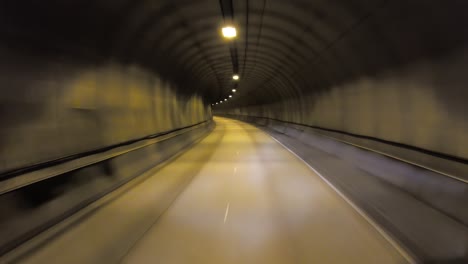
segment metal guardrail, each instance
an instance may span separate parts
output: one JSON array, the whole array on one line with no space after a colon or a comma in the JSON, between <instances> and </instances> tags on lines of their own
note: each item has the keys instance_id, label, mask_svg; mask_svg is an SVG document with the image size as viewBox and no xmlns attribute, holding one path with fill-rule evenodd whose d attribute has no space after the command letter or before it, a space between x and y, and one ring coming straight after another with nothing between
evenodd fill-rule
<instances>
[{"instance_id":1,"label":"metal guardrail","mask_svg":"<svg viewBox=\"0 0 468 264\"><path fill-rule=\"evenodd\" d=\"M465 179L449 173L424 165L411 161L410 160L401 158L394 155L390 154L374 149L357 144L331 136L324 133L317 132L317 134L330 139L349 145L362 149L376 153L396 160L416 166L436 173L453 179L468 184L468 179Z\"/></svg>"},{"instance_id":2,"label":"metal guardrail","mask_svg":"<svg viewBox=\"0 0 468 264\"><path fill-rule=\"evenodd\" d=\"M72 158L66 161L48 162L43 166L36 165L31 167L31 169L20 169L17 171L25 171L27 172L10 177L3 177L5 180L0 181L0 195L7 193L32 184L48 179L85 167L134 151L159 142L164 141L185 133L198 128L210 122L210 120L200 123L151 136L122 145L108 147L101 151L93 151L94 154L85 155Z\"/></svg>"},{"instance_id":3,"label":"metal guardrail","mask_svg":"<svg viewBox=\"0 0 468 264\"><path fill-rule=\"evenodd\" d=\"M468 177L464 178L464 175L460 176L453 173L432 167L428 165L423 164L382 151L355 143L338 138L328 134L329 133L336 133L358 138L364 138L371 141L374 139L357 135L354 135L340 131L333 130L316 127L290 122L269 118L254 116L232 115L220 115L223 116L232 117L233 116L238 117L260 119L269 120L286 124L308 128L314 129L317 134L342 143L379 154L417 167L434 172L442 176L448 177L454 180L468 184ZM436 159L445 160L448 162L453 162L461 164L468 164L468 162L460 158L456 157L449 156L444 154L436 153L432 155L428 151L422 152L415 149L409 149L410 146L405 147L399 146L401 147L395 146L394 147L403 149L407 149L410 151L415 151L423 155L431 156ZM385 144L391 146L390 144L383 142L380 143ZM442 156L446 156L445 158Z\"/></svg>"}]
</instances>

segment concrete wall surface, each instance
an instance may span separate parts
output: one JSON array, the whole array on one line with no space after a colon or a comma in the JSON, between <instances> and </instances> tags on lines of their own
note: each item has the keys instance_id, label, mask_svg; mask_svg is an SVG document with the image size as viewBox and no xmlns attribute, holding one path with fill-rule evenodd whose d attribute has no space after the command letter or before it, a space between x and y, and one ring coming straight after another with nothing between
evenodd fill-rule
<instances>
[{"instance_id":1,"label":"concrete wall surface","mask_svg":"<svg viewBox=\"0 0 468 264\"><path fill-rule=\"evenodd\" d=\"M204 123L151 139L143 140L124 146L132 151L120 151L118 156L107 158L115 149L88 156L81 158L82 162L90 157L99 162L86 166L77 165L77 159L59 165L70 169L58 175L44 179L38 182L0 195L0 255L1 255L63 220L120 187L128 183L124 189L144 181L153 175L162 167L164 163L172 160L193 144L202 139L212 131L215 125L213 121ZM161 200L172 195L177 195L180 191L179 186L183 186L190 181L185 180L163 181L168 183L166 194ZM17 183L21 181L21 176L12 180ZM47 168L40 173L46 177Z\"/></svg>"},{"instance_id":2,"label":"concrete wall surface","mask_svg":"<svg viewBox=\"0 0 468 264\"><path fill-rule=\"evenodd\" d=\"M468 66L468 50L464 49L442 57L434 58L409 64L404 67L386 71L374 76L363 76L354 80L337 85L318 93L309 93L302 96L273 103L267 104L215 110L219 114L230 114L263 117L346 132L404 144L468 160L468 108L467 104L468 92L466 85L468 78L465 70Z\"/></svg>"},{"instance_id":3,"label":"concrete wall surface","mask_svg":"<svg viewBox=\"0 0 468 264\"><path fill-rule=\"evenodd\" d=\"M173 84L140 67L109 62L95 63L88 63L75 58L74 60L58 56L47 56L22 53L3 46L0 50L0 110L0 172L6 171L92 150L97 149L163 132L196 124L211 118L211 111L199 96L181 95Z\"/></svg>"}]
</instances>

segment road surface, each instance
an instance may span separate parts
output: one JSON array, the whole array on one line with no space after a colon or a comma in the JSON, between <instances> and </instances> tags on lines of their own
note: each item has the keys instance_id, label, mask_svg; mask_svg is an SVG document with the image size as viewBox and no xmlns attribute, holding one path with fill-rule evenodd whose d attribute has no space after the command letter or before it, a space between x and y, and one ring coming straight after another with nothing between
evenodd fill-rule
<instances>
[{"instance_id":1,"label":"road surface","mask_svg":"<svg viewBox=\"0 0 468 264\"><path fill-rule=\"evenodd\" d=\"M233 120L217 118L217 128L207 137L167 165L106 197L24 246L35 249L19 259L21 263L196 263L204 264L241 263L356 263L363 264L408 263L401 253L385 237L334 190L305 164L269 136L253 126Z\"/></svg>"}]
</instances>

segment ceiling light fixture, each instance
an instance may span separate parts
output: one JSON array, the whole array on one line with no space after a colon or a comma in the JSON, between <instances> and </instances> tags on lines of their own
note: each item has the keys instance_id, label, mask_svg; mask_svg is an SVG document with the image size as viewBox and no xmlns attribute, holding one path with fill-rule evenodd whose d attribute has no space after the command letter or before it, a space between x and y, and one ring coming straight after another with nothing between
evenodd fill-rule
<instances>
[{"instance_id":1,"label":"ceiling light fixture","mask_svg":"<svg viewBox=\"0 0 468 264\"><path fill-rule=\"evenodd\" d=\"M229 39L235 38L237 35L237 31L235 27L231 26L225 26L227 27L223 27L222 30L223 37Z\"/></svg>"},{"instance_id":2,"label":"ceiling light fixture","mask_svg":"<svg viewBox=\"0 0 468 264\"><path fill-rule=\"evenodd\" d=\"M232 95L229 95L229 98L232 98Z\"/></svg>"},{"instance_id":3,"label":"ceiling light fixture","mask_svg":"<svg viewBox=\"0 0 468 264\"><path fill-rule=\"evenodd\" d=\"M239 78L239 75L235 74L235 76L234 74L232 78L234 79L232 80L239 80L240 76Z\"/></svg>"},{"instance_id":4,"label":"ceiling light fixture","mask_svg":"<svg viewBox=\"0 0 468 264\"><path fill-rule=\"evenodd\" d=\"M236 89L232 89L232 91L234 94L237 90Z\"/></svg>"},{"instance_id":5,"label":"ceiling light fixture","mask_svg":"<svg viewBox=\"0 0 468 264\"><path fill-rule=\"evenodd\" d=\"M224 101L227 101L227 99L224 99Z\"/></svg>"}]
</instances>

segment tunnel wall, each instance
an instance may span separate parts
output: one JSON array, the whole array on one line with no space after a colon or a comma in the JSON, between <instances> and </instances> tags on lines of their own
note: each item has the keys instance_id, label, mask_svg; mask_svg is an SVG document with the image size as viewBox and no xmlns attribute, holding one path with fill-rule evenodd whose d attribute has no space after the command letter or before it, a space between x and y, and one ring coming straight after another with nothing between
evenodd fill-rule
<instances>
[{"instance_id":1,"label":"tunnel wall","mask_svg":"<svg viewBox=\"0 0 468 264\"><path fill-rule=\"evenodd\" d=\"M78 59L72 60L61 57L44 56L17 52L7 48L0 48L0 83L2 90L0 94L0 118L2 125L0 132L0 172L6 171L63 157L101 148L196 124L211 118L211 111L199 96L180 95L174 85L156 75L137 66L125 66L121 64L109 62L91 64Z\"/></svg>"},{"instance_id":2,"label":"tunnel wall","mask_svg":"<svg viewBox=\"0 0 468 264\"><path fill-rule=\"evenodd\" d=\"M249 116L263 117L328 129L399 143L468 160L468 120L466 116L468 109L466 103L468 96L466 68L468 67L468 50L462 50L445 56L412 63L398 69L387 70L375 76L366 76L332 87L318 94L306 94L300 98L294 98L271 104L247 106L239 108L214 110L218 114L231 114Z\"/></svg>"}]
</instances>

